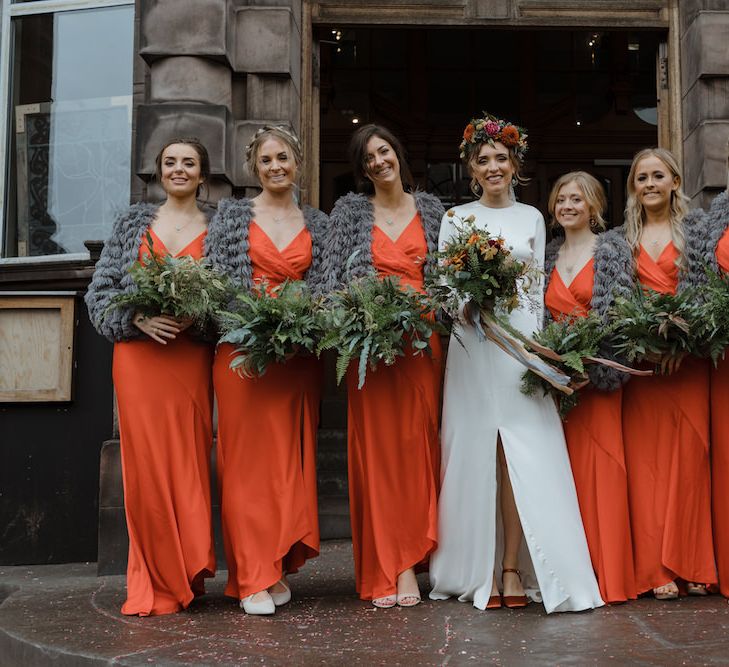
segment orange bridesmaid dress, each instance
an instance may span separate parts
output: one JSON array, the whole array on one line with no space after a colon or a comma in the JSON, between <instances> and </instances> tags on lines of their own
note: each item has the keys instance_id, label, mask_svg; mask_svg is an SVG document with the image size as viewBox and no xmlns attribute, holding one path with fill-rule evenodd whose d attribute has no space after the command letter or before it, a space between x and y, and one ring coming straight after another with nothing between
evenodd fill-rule
<instances>
[{"instance_id":1,"label":"orange bridesmaid dress","mask_svg":"<svg viewBox=\"0 0 729 667\"><path fill-rule=\"evenodd\" d=\"M641 594L676 579L705 584L716 584L711 521L711 490L709 448L709 367L706 361L689 357L684 360L678 372L667 376L633 377L623 390L623 426L637 589ZM641 247L637 262L637 277L641 286L663 293L675 293L678 281L677 250L670 242L656 261Z\"/></svg>"},{"instance_id":2,"label":"orange bridesmaid dress","mask_svg":"<svg viewBox=\"0 0 729 667\"><path fill-rule=\"evenodd\" d=\"M588 388L581 390L579 404L570 411L563 425L582 518L593 567L596 574L602 599L610 604L637 598L630 528L627 481L622 431L622 388L610 393ZM556 267L552 271L544 302L554 319L558 321L568 316L584 317L590 311L594 278L594 262L591 258L567 287Z\"/></svg>"},{"instance_id":3,"label":"orange bridesmaid dress","mask_svg":"<svg viewBox=\"0 0 729 667\"><path fill-rule=\"evenodd\" d=\"M115 343L113 359L113 375L118 407L125 508L129 538L129 553L127 575L127 598L122 608L122 614L144 616L177 612L187 607L194 597L204 593L204 578L214 576L215 564L211 524L210 457L212 442L212 345L194 341L183 332L164 346L148 338ZM203 255L204 232L178 253L200 259ZM156 251L166 250L161 240L150 230ZM150 253L145 240L140 246L139 259Z\"/></svg>"},{"instance_id":4,"label":"orange bridesmaid dress","mask_svg":"<svg viewBox=\"0 0 729 667\"><path fill-rule=\"evenodd\" d=\"M263 377L243 378L228 367L236 350L232 344L220 344L217 350L213 371L215 391L218 403L218 477L220 486L223 533L229 579L224 593L239 600L272 586L286 573L295 573L307 559L319 554L319 535L316 482L316 444L321 386L321 368L317 358L299 355L282 364L270 364ZM266 280L270 289L287 280L301 280L312 261L312 243L310 233L304 228L281 252L253 220L249 228L249 252L255 282Z\"/></svg>"},{"instance_id":5,"label":"orange bridesmaid dress","mask_svg":"<svg viewBox=\"0 0 729 667\"><path fill-rule=\"evenodd\" d=\"M426 567L429 555L437 545L437 482L440 457L438 422L440 391L441 345L439 335L434 333L430 341L434 353L415 357L408 353L391 366L379 365L375 372L368 371L363 389L357 389L357 365L354 361L347 372L348 406L348 457L350 510L357 591L362 599L375 599L396 593L398 574L412 567L419 571ZM423 291L423 262L428 250L420 217L417 213L397 240L393 241L377 225L373 229L371 248L374 268L380 276L398 276L402 285Z\"/></svg>"},{"instance_id":6,"label":"orange bridesmaid dress","mask_svg":"<svg viewBox=\"0 0 729 667\"><path fill-rule=\"evenodd\" d=\"M711 370L711 453L712 475L712 502L714 542L720 593L729 598L729 490L729 426L729 419L725 416L729 404L729 358L721 359L716 368ZM717 245L716 256L718 264L722 272L729 273L729 232L725 232Z\"/></svg>"}]
</instances>

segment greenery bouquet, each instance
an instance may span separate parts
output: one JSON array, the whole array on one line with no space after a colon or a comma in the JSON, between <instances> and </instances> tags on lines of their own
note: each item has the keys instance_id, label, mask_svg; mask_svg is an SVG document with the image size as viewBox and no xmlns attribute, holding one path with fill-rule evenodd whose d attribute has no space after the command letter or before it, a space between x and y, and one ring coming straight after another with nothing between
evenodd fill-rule
<instances>
[{"instance_id":1,"label":"greenery bouquet","mask_svg":"<svg viewBox=\"0 0 729 667\"><path fill-rule=\"evenodd\" d=\"M426 296L410 288L402 289L398 279L391 276L381 278L372 274L353 279L344 287L329 294L322 312L322 326L324 333L318 345L318 351L333 349L337 352L336 371L337 383L341 382L352 359L358 359L358 389L364 385L367 369L374 370L381 363L393 365L397 358L408 354L419 355L431 351L429 341L433 332L440 329L440 325L425 316L432 308L432 304Z\"/></svg>"},{"instance_id":2,"label":"greenery bouquet","mask_svg":"<svg viewBox=\"0 0 729 667\"><path fill-rule=\"evenodd\" d=\"M660 364L665 359L687 354L702 355L702 342L707 326L707 315L711 308L702 300L698 299L694 290L686 289L676 295L660 293L638 287L629 298L617 298L609 317L614 324L613 341L614 349L630 363L644 361Z\"/></svg>"},{"instance_id":3,"label":"greenery bouquet","mask_svg":"<svg viewBox=\"0 0 729 667\"><path fill-rule=\"evenodd\" d=\"M196 326L203 327L229 295L229 283L226 277L211 269L206 260L196 260L189 256L174 257L168 254L161 255L155 252L152 235L148 232L145 239L151 253L142 259L134 262L129 271L136 288L132 293L114 295L107 311L114 308L130 307L148 316L166 314L178 318L191 320Z\"/></svg>"},{"instance_id":4,"label":"greenery bouquet","mask_svg":"<svg viewBox=\"0 0 729 667\"><path fill-rule=\"evenodd\" d=\"M219 342L234 344L236 348L230 367L244 377L263 376L271 363L281 363L298 353L315 351L317 341L321 335L321 317L319 302L313 298L307 285L302 281L286 281L270 289L265 282L257 284L253 291L239 291L235 296L235 304L231 310L217 312L223 335Z\"/></svg>"}]
</instances>

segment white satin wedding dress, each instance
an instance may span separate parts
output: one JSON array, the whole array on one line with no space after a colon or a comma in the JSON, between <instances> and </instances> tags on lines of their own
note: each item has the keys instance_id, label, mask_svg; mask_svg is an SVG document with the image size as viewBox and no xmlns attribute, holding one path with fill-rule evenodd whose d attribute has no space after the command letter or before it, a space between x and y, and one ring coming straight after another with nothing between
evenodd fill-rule
<instances>
[{"instance_id":1,"label":"white satin wedding dress","mask_svg":"<svg viewBox=\"0 0 729 667\"><path fill-rule=\"evenodd\" d=\"M476 608L484 609L490 595L495 564L500 581L502 548L500 511L497 500L497 438L500 434L524 535L519 563L526 592L533 601L542 601L547 612L585 610L603 605L590 561L560 419L551 397L528 397L520 392L521 365L488 340L480 341L473 326L459 326L462 345L451 335L445 379L442 430L442 457L438 547L430 562L431 598L437 600L455 596L461 601L471 601ZM462 220L473 213L478 227L505 238L517 258L543 269L546 230L541 213L533 207L518 203L506 208L494 209L475 202L454 208ZM532 302L510 313L510 322L526 335L541 327L543 302L541 281L534 281L530 289ZM454 219L445 216L441 225L440 248L452 236Z\"/></svg>"}]
</instances>

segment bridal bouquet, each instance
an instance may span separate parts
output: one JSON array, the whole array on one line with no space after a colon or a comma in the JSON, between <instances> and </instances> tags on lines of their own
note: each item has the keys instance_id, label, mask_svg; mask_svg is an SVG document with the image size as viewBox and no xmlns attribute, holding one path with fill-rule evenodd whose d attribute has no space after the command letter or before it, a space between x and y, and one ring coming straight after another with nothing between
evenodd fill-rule
<instances>
[{"instance_id":1,"label":"bridal bouquet","mask_svg":"<svg viewBox=\"0 0 729 667\"><path fill-rule=\"evenodd\" d=\"M162 255L155 252L151 234L147 233L146 241L151 253L135 263L128 269L137 290L127 294L119 294L113 297L106 312L113 308L130 307L149 316L165 314L179 318L192 320L195 325L204 326L215 312L226 300L229 294L229 284L227 278L210 268L206 260L196 260L189 256L174 257L168 254Z\"/></svg>"},{"instance_id":2,"label":"bridal bouquet","mask_svg":"<svg viewBox=\"0 0 729 667\"><path fill-rule=\"evenodd\" d=\"M318 345L318 352L332 348L337 353L336 370L337 383L341 382L351 361L356 359L358 363L358 389L364 385L367 369L375 370L378 364L393 365L397 358L408 354L419 355L431 351L429 341L433 332L440 329L440 325L425 316L432 310L432 304L427 297L412 289L402 289L397 278L390 276L382 278L373 274L353 279L344 287L329 294L322 312L323 336Z\"/></svg>"},{"instance_id":3,"label":"bridal bouquet","mask_svg":"<svg viewBox=\"0 0 729 667\"><path fill-rule=\"evenodd\" d=\"M234 344L236 348L230 367L242 376L250 378L264 375L270 363L281 363L298 353L305 352L312 353L321 334L319 304L312 296L304 281L286 281L270 290L265 282L257 284L253 291L240 291L235 296L235 304L230 311L218 311L219 321L223 335L219 342Z\"/></svg>"},{"instance_id":4,"label":"bridal bouquet","mask_svg":"<svg viewBox=\"0 0 729 667\"><path fill-rule=\"evenodd\" d=\"M476 227L473 214L462 220L452 209L447 212L448 217L459 219L455 226L456 232L446 244L443 250L435 253L439 264L428 282L428 289L451 316L455 316L463 300L471 300L481 311L492 312L497 308L510 312L519 305L521 286L529 271L528 265L516 259L503 238L494 236Z\"/></svg>"}]
</instances>

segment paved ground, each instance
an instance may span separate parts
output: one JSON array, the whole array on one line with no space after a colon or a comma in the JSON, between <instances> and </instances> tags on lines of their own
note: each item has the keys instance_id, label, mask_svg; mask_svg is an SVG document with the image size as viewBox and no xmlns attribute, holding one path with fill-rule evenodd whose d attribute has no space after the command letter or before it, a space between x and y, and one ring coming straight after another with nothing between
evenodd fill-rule
<instances>
[{"instance_id":1,"label":"paved ground","mask_svg":"<svg viewBox=\"0 0 729 667\"><path fill-rule=\"evenodd\" d=\"M663 665L729 665L729 604L719 596L660 603L651 599L585 613L546 615L540 605L531 604L526 610L481 612L458 601L426 602L415 609L378 610L358 600L354 593L349 542L326 542L321 557L291 579L295 600L272 617L249 617L239 610L236 603L222 596L225 572L209 584L209 593L181 614L146 618L121 617L119 610L124 594L124 577L95 577L95 564L0 568L0 665L16 667L115 665L226 665L255 664L278 665L572 665L605 664Z\"/></svg>"}]
</instances>

